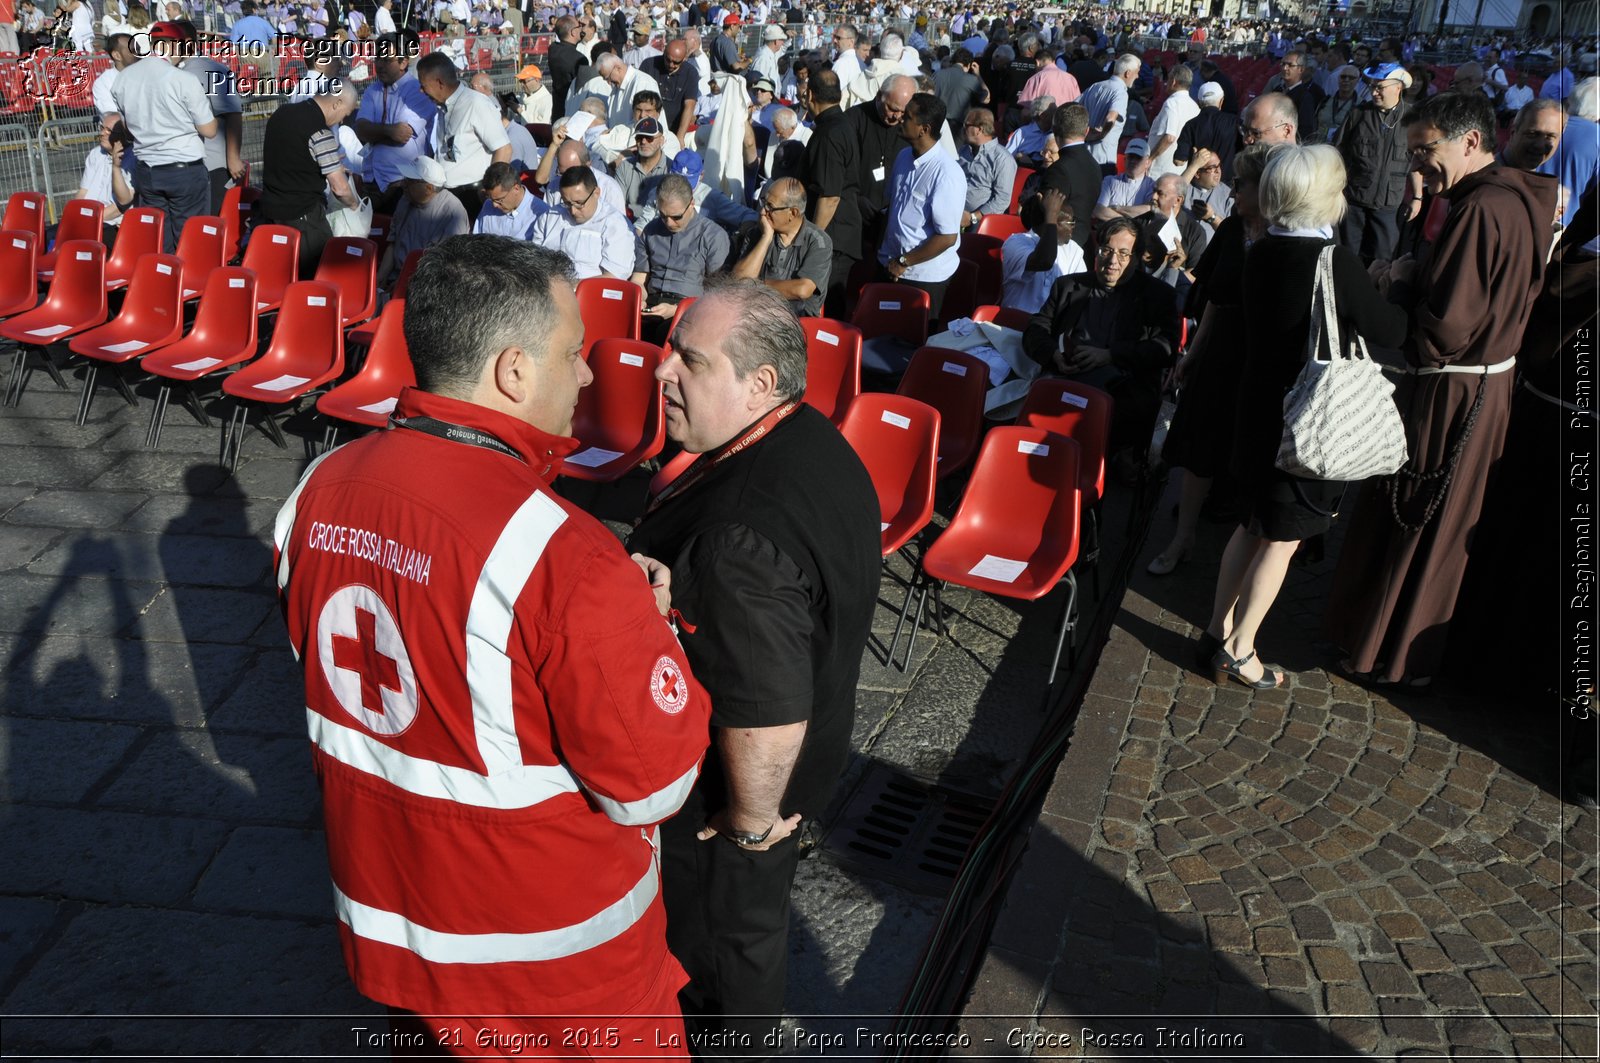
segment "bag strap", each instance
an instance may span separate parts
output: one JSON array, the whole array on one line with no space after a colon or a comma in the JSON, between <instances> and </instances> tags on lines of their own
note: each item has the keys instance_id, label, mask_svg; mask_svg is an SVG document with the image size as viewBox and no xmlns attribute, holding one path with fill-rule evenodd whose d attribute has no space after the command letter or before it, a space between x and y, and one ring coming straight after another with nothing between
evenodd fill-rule
<instances>
[{"instance_id":1,"label":"bag strap","mask_svg":"<svg viewBox=\"0 0 1600 1063\"><path fill-rule=\"evenodd\" d=\"M1334 245L1330 243L1320 251L1317 267L1317 284L1321 299L1324 327L1330 359L1344 356L1344 351L1338 322L1333 270Z\"/></svg>"}]
</instances>

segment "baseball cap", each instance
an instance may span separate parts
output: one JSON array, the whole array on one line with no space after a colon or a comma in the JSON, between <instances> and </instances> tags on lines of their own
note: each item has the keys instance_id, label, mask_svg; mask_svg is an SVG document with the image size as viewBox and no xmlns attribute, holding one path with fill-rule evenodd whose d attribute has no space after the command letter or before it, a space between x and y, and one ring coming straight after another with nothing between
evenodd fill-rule
<instances>
[{"instance_id":1,"label":"baseball cap","mask_svg":"<svg viewBox=\"0 0 1600 1063\"><path fill-rule=\"evenodd\" d=\"M766 77L757 78L752 87L755 91L763 89L770 92L775 92L775 87L770 79Z\"/></svg>"},{"instance_id":2,"label":"baseball cap","mask_svg":"<svg viewBox=\"0 0 1600 1063\"><path fill-rule=\"evenodd\" d=\"M1409 73L1400 63L1386 63L1372 65L1364 72L1364 76L1371 81L1395 80L1400 82L1408 88L1413 82Z\"/></svg>"},{"instance_id":3,"label":"baseball cap","mask_svg":"<svg viewBox=\"0 0 1600 1063\"><path fill-rule=\"evenodd\" d=\"M1148 154L1148 143L1146 139L1140 138L1135 138L1129 142L1124 150L1124 155L1143 157Z\"/></svg>"},{"instance_id":4,"label":"baseball cap","mask_svg":"<svg viewBox=\"0 0 1600 1063\"><path fill-rule=\"evenodd\" d=\"M788 37L784 29L776 25L768 25L763 32L763 41L786 41Z\"/></svg>"},{"instance_id":5,"label":"baseball cap","mask_svg":"<svg viewBox=\"0 0 1600 1063\"><path fill-rule=\"evenodd\" d=\"M401 177L414 180L420 180L439 188L445 187L447 179L442 165L433 158L426 156L419 156L414 159L400 164L398 170Z\"/></svg>"},{"instance_id":6,"label":"baseball cap","mask_svg":"<svg viewBox=\"0 0 1600 1063\"><path fill-rule=\"evenodd\" d=\"M517 80L542 79L542 72L536 64L528 64L521 69L516 76Z\"/></svg>"},{"instance_id":7,"label":"baseball cap","mask_svg":"<svg viewBox=\"0 0 1600 1063\"><path fill-rule=\"evenodd\" d=\"M658 119L651 117L646 117L639 120L633 127L633 134L636 138L640 136L653 137L662 136L663 129Z\"/></svg>"},{"instance_id":8,"label":"baseball cap","mask_svg":"<svg viewBox=\"0 0 1600 1063\"><path fill-rule=\"evenodd\" d=\"M692 186L698 183L703 172L704 166L703 160L699 153L691 150L684 150L677 153L671 162L669 168L671 173L678 174L687 178Z\"/></svg>"},{"instance_id":9,"label":"baseball cap","mask_svg":"<svg viewBox=\"0 0 1600 1063\"><path fill-rule=\"evenodd\" d=\"M737 14L729 14L724 17L722 25L727 26L736 26L741 24L741 20Z\"/></svg>"},{"instance_id":10,"label":"baseball cap","mask_svg":"<svg viewBox=\"0 0 1600 1063\"><path fill-rule=\"evenodd\" d=\"M168 21L161 21L152 24L147 32L152 40L182 41L188 38L181 27L174 22Z\"/></svg>"},{"instance_id":11,"label":"baseball cap","mask_svg":"<svg viewBox=\"0 0 1600 1063\"><path fill-rule=\"evenodd\" d=\"M1198 99L1202 101L1214 99L1219 101L1225 98L1225 91L1219 83L1212 81L1207 81L1201 87L1198 94Z\"/></svg>"}]
</instances>

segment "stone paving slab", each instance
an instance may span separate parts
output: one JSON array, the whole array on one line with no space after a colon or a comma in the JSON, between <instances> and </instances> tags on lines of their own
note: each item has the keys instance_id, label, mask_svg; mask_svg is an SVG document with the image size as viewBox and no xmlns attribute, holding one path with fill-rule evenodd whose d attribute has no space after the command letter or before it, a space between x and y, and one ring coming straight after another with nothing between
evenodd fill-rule
<instances>
[{"instance_id":1,"label":"stone paving slab","mask_svg":"<svg viewBox=\"0 0 1600 1063\"><path fill-rule=\"evenodd\" d=\"M1595 1059L1600 830L1595 816L1558 801L1558 724L1469 681L1444 686L1426 698L1365 688L1328 674L1316 626L1334 559L1295 570L1262 633L1264 656L1298 670L1285 690L1256 692L1212 683L1187 670L1189 643L1205 620L1226 528L1205 528L1194 558L1169 579L1135 576L980 970L963 1027L1006 1054L1088 1058L1245 1058L1266 1054Z\"/></svg>"}]
</instances>

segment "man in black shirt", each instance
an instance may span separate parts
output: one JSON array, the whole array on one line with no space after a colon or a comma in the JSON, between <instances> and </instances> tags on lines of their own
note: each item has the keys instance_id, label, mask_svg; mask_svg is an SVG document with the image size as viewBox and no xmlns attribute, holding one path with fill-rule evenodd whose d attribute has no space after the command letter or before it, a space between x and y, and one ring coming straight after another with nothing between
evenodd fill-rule
<instances>
[{"instance_id":1,"label":"man in black shirt","mask_svg":"<svg viewBox=\"0 0 1600 1063\"><path fill-rule=\"evenodd\" d=\"M665 391L668 435L700 458L654 499L628 546L671 567L673 604L683 618L683 650L712 700L712 749L683 809L661 827L662 884L670 947L691 977L680 998L691 1037L731 1031L740 1057L765 1057L784 1008L789 903L802 821L823 816L848 759L859 670L878 594L880 561L879 505L870 478L851 447L821 413L802 402L806 373L806 340L786 299L767 285L745 279L713 285L689 308L674 333L671 353L657 372Z\"/></svg>"},{"instance_id":2,"label":"man in black shirt","mask_svg":"<svg viewBox=\"0 0 1600 1063\"><path fill-rule=\"evenodd\" d=\"M265 171L263 193L257 209L260 221L291 226L301 232L298 267L301 278L312 276L332 232L327 218L326 187L344 205L355 209L360 202L355 185L344 169L339 146L332 127L355 113L360 99L349 82L336 78L325 85L320 95L278 108L268 120L263 135L263 153L273 161Z\"/></svg>"},{"instance_id":3,"label":"man in black shirt","mask_svg":"<svg viewBox=\"0 0 1600 1063\"><path fill-rule=\"evenodd\" d=\"M653 57L641 64L641 70L656 80L663 103L665 124L677 135L680 143L686 141L689 129L695 122L695 112L699 94L699 80L697 67L687 62L688 44L680 39L669 42L661 55Z\"/></svg>"},{"instance_id":4,"label":"man in black shirt","mask_svg":"<svg viewBox=\"0 0 1600 1063\"><path fill-rule=\"evenodd\" d=\"M548 49L547 62L551 80L552 108L553 119L558 119L564 112L568 94L579 67L583 64L583 56L576 46L579 34L578 20L571 16L563 16L555 21L555 39Z\"/></svg>"},{"instance_id":5,"label":"man in black shirt","mask_svg":"<svg viewBox=\"0 0 1600 1063\"><path fill-rule=\"evenodd\" d=\"M862 226L867 242L874 245L881 239L888 194L888 176L898 155L907 146L901 135L900 125L906 105L917 90L916 79L905 75L896 75L884 80L876 99L857 104L846 113L849 126L860 147L858 182L860 191Z\"/></svg>"},{"instance_id":6,"label":"man in black shirt","mask_svg":"<svg viewBox=\"0 0 1600 1063\"><path fill-rule=\"evenodd\" d=\"M1054 132L1059 149L1059 156L1056 162L1043 171L1043 187L1061 192L1072 210L1074 221L1073 240L1088 254L1093 211L1100 192L1103 176L1099 162L1095 161L1085 141L1089 125L1088 112L1083 105L1074 103L1057 109L1054 120Z\"/></svg>"},{"instance_id":7,"label":"man in black shirt","mask_svg":"<svg viewBox=\"0 0 1600 1063\"><path fill-rule=\"evenodd\" d=\"M838 75L830 69L820 69L810 77L810 101L815 114L814 130L803 155L802 172L807 195L808 218L829 236L833 245L833 258L824 308L829 316L844 320L847 278L855 263L863 257L859 186L860 146L841 107L842 91Z\"/></svg>"}]
</instances>

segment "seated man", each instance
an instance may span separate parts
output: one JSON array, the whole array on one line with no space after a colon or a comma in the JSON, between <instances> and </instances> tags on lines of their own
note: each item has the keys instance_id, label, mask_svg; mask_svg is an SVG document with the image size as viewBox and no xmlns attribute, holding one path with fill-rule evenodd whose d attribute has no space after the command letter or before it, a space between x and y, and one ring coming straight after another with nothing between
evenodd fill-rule
<instances>
[{"instance_id":1,"label":"seated man","mask_svg":"<svg viewBox=\"0 0 1600 1063\"><path fill-rule=\"evenodd\" d=\"M795 111L787 107L779 107L772 115L773 136L769 137L767 146L762 153L761 176L768 181L784 177L800 177L803 172L803 162L805 146L809 141L812 129L801 124Z\"/></svg>"},{"instance_id":2,"label":"seated man","mask_svg":"<svg viewBox=\"0 0 1600 1063\"><path fill-rule=\"evenodd\" d=\"M471 223L458 196L439 194L447 186L444 166L429 156L419 156L398 167L404 183L403 194L392 220L391 241L379 265L377 276L379 286L387 289L393 284L406 259L412 252L424 250L451 236L467 234Z\"/></svg>"},{"instance_id":3,"label":"seated man","mask_svg":"<svg viewBox=\"0 0 1600 1063\"><path fill-rule=\"evenodd\" d=\"M605 201L593 171L586 164L569 167L562 175L560 183L560 204L537 218L529 236L530 241L562 252L572 259L578 279L603 276L626 280L635 270L635 236L624 215Z\"/></svg>"},{"instance_id":4,"label":"seated man","mask_svg":"<svg viewBox=\"0 0 1600 1063\"><path fill-rule=\"evenodd\" d=\"M1195 218L1209 227L1208 231L1214 233L1221 222L1231 215L1233 208L1233 193L1231 187L1222 180L1222 163L1218 156L1204 148L1196 150L1183 174L1184 179L1189 182L1183 205Z\"/></svg>"},{"instance_id":5,"label":"seated man","mask_svg":"<svg viewBox=\"0 0 1600 1063\"><path fill-rule=\"evenodd\" d=\"M133 148L133 138L118 114L107 114L102 121L96 146L91 148L86 158L79 186L73 198L91 200L103 204L102 239L109 250L118 232L124 212L132 207L134 198L133 182L136 163Z\"/></svg>"},{"instance_id":6,"label":"seated man","mask_svg":"<svg viewBox=\"0 0 1600 1063\"><path fill-rule=\"evenodd\" d=\"M620 158L634 149L634 128L647 117L661 123L664 132L662 148L663 153L669 161L682 147L680 139L666 124L662 111L662 101L658 92L643 90L637 94L633 102L632 123L619 125L607 130L596 142L593 150L609 165L615 167Z\"/></svg>"},{"instance_id":7,"label":"seated man","mask_svg":"<svg viewBox=\"0 0 1600 1063\"><path fill-rule=\"evenodd\" d=\"M1055 109L1055 100L1047 95L1040 95L1026 105L1027 122L1016 129L1005 144L1006 151L1013 156L1019 166L1035 169L1043 169L1041 156L1046 140L1052 135Z\"/></svg>"},{"instance_id":8,"label":"seated man","mask_svg":"<svg viewBox=\"0 0 1600 1063\"><path fill-rule=\"evenodd\" d=\"M724 269L728 259L729 241L724 229L696 211L691 186L682 175L668 174L656 189L657 215L644 229L638 241L633 281L645 289L642 323L646 341L660 344L666 339L669 325L682 300L703 294L705 278Z\"/></svg>"},{"instance_id":9,"label":"seated man","mask_svg":"<svg viewBox=\"0 0 1600 1063\"><path fill-rule=\"evenodd\" d=\"M566 138L564 123L558 123L553 130L552 144L543 156L535 173L536 182L544 189L544 200L549 207L557 206L560 201L560 180L566 170L579 165L589 167L602 192L602 197L619 213L626 214L626 200L620 185L605 169L603 165L591 161L591 154L580 139Z\"/></svg>"},{"instance_id":10,"label":"seated man","mask_svg":"<svg viewBox=\"0 0 1600 1063\"><path fill-rule=\"evenodd\" d=\"M1169 220L1176 225L1180 242L1188 263L1192 265L1198 261L1209 242L1209 229L1198 221L1183 205L1188 185L1180 175L1168 174L1157 180L1153 195L1146 207L1138 216L1150 238L1169 252L1173 250L1170 240L1164 241L1159 235L1168 228Z\"/></svg>"},{"instance_id":11,"label":"seated man","mask_svg":"<svg viewBox=\"0 0 1600 1063\"><path fill-rule=\"evenodd\" d=\"M1129 217L1148 212L1149 204L1155 185L1152 179L1143 175L1144 168L1142 164L1147 150L1147 142L1141 138L1130 141L1125 150L1125 165L1120 173L1103 177L1094 212L1095 220L1107 220L1119 216Z\"/></svg>"},{"instance_id":12,"label":"seated man","mask_svg":"<svg viewBox=\"0 0 1600 1063\"><path fill-rule=\"evenodd\" d=\"M665 131L657 119L646 117L633 126L634 150L620 156L615 163L615 172L636 232L642 232L656 215L656 195L659 184L669 173L669 161L663 149Z\"/></svg>"},{"instance_id":13,"label":"seated man","mask_svg":"<svg viewBox=\"0 0 1600 1063\"><path fill-rule=\"evenodd\" d=\"M1009 236L1002 245L1002 306L1037 313L1046 301L1055 281L1062 277L1086 272L1088 268L1081 248L1072 238L1074 218L1063 194L1057 190L1049 189L1025 200L1020 209L1021 220L1028 231Z\"/></svg>"},{"instance_id":14,"label":"seated man","mask_svg":"<svg viewBox=\"0 0 1600 1063\"><path fill-rule=\"evenodd\" d=\"M830 237L806 218L807 201L804 186L794 178L781 178L770 183L762 194L759 221L746 224L740 231L731 272L735 278L760 280L788 299L797 316L819 316L830 273L833 251Z\"/></svg>"},{"instance_id":15,"label":"seated man","mask_svg":"<svg viewBox=\"0 0 1600 1063\"><path fill-rule=\"evenodd\" d=\"M697 211L729 231L733 231L743 224L756 220L756 212L733 199L719 189L701 180L704 167L703 157L697 152L686 150L678 153L670 165L671 172L682 176L688 181L693 192Z\"/></svg>"},{"instance_id":16,"label":"seated man","mask_svg":"<svg viewBox=\"0 0 1600 1063\"><path fill-rule=\"evenodd\" d=\"M1148 446L1159 406L1162 375L1173 363L1180 337L1180 326L1171 288L1143 272L1138 259L1139 224L1131 219L1117 217L1100 229L1093 271L1059 278L1053 285L1049 297L1030 322L1023 336L1023 350L1046 370L1107 390L1116 401L1108 453Z\"/></svg>"},{"instance_id":17,"label":"seated man","mask_svg":"<svg viewBox=\"0 0 1600 1063\"><path fill-rule=\"evenodd\" d=\"M519 180L519 174L510 164L499 162L490 164L480 185L484 200L484 204L473 226L473 233L499 235L521 240L528 240L535 220L550 209L545 203L526 189Z\"/></svg>"}]
</instances>

